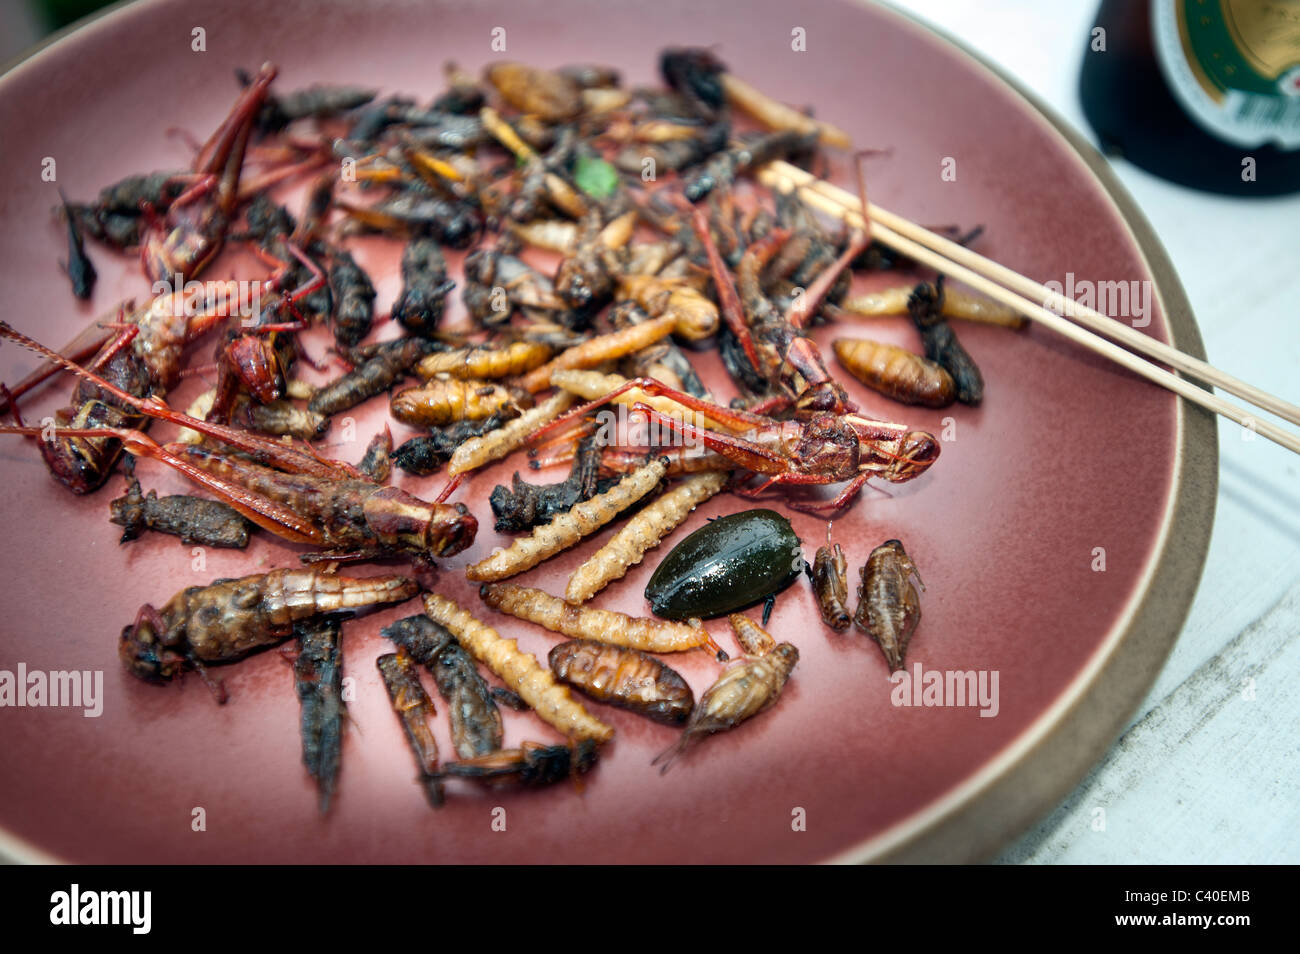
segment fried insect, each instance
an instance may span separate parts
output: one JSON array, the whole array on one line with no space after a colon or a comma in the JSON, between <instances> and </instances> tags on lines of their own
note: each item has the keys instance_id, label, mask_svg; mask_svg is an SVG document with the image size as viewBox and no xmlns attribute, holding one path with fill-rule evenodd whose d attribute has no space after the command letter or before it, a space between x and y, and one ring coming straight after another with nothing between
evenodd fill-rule
<instances>
[{"instance_id":1,"label":"fried insect","mask_svg":"<svg viewBox=\"0 0 1300 954\"><path fill-rule=\"evenodd\" d=\"M87 301L91 296L97 278L97 274L93 264L85 252L80 222L72 210L66 198L60 190L68 243L68 259L64 266L76 298Z\"/></svg>"},{"instance_id":2,"label":"fried insect","mask_svg":"<svg viewBox=\"0 0 1300 954\"><path fill-rule=\"evenodd\" d=\"M318 389L309 402L308 410L329 416L351 408L386 390L407 373L416 362L436 349L436 344L420 338L404 338L396 341L382 343L375 348L374 353L351 371Z\"/></svg>"},{"instance_id":3,"label":"fried insect","mask_svg":"<svg viewBox=\"0 0 1300 954\"><path fill-rule=\"evenodd\" d=\"M908 310L914 324L922 337L927 358L939 364L950 374L955 385L956 400L969 405L977 405L982 401L984 386L982 375L972 359L962 346L942 313L944 298L944 280L941 275L933 285L926 283L918 284L908 300Z\"/></svg>"},{"instance_id":4,"label":"fried insect","mask_svg":"<svg viewBox=\"0 0 1300 954\"><path fill-rule=\"evenodd\" d=\"M396 643L431 672L439 691L449 708L453 745L463 760L487 754L502 748L503 732L501 716L490 688L478 673L473 661L448 630L424 614L403 619L381 631L382 635Z\"/></svg>"},{"instance_id":5,"label":"fried insect","mask_svg":"<svg viewBox=\"0 0 1300 954\"><path fill-rule=\"evenodd\" d=\"M551 374L558 370L587 369L624 356L653 344L671 333L676 323L676 317L672 315L663 316L604 335L593 337L586 342L565 351L547 363L531 371L521 379L520 384L527 391L534 393L551 387Z\"/></svg>"},{"instance_id":6,"label":"fried insect","mask_svg":"<svg viewBox=\"0 0 1300 954\"><path fill-rule=\"evenodd\" d=\"M576 775L585 774L595 764L598 754L597 742L590 740L583 740L572 746L560 745L547 746L533 742L525 742L517 749L502 750L475 758L445 764L442 770L442 778L463 778L493 786L514 785L537 787L556 783Z\"/></svg>"},{"instance_id":7,"label":"fried insect","mask_svg":"<svg viewBox=\"0 0 1300 954\"><path fill-rule=\"evenodd\" d=\"M426 613L433 621L445 626L478 661L486 665L528 704L539 717L574 741L591 740L602 744L613 737L613 729L591 716L572 696L567 687L557 684L549 670L542 667L534 656L519 649L515 640L505 639L450 600L437 594L427 594L425 598Z\"/></svg>"},{"instance_id":8,"label":"fried insect","mask_svg":"<svg viewBox=\"0 0 1300 954\"><path fill-rule=\"evenodd\" d=\"M484 419L509 409L527 408L533 406L531 397L515 388L487 381L435 378L418 387L409 388L395 394L390 402L390 411L394 419L416 427L444 426L460 421L475 421Z\"/></svg>"},{"instance_id":9,"label":"fried insect","mask_svg":"<svg viewBox=\"0 0 1300 954\"><path fill-rule=\"evenodd\" d=\"M693 693L680 674L653 657L639 651L585 639L578 639L556 645L551 651L548 658L552 671L558 679L597 701L627 709L654 721L678 726L686 721L694 705Z\"/></svg>"},{"instance_id":10,"label":"fried insect","mask_svg":"<svg viewBox=\"0 0 1300 954\"><path fill-rule=\"evenodd\" d=\"M840 338L833 341L832 347L839 362L862 383L896 401L936 408L948 407L956 398L956 386L951 376L941 365L894 345L861 338Z\"/></svg>"},{"instance_id":11,"label":"fried insect","mask_svg":"<svg viewBox=\"0 0 1300 954\"><path fill-rule=\"evenodd\" d=\"M630 274L619 277L618 297L633 300L654 317L673 317L673 332L685 340L695 342L704 340L717 332L719 327L719 311L717 305L685 279L671 278L655 275Z\"/></svg>"},{"instance_id":12,"label":"fried insect","mask_svg":"<svg viewBox=\"0 0 1300 954\"><path fill-rule=\"evenodd\" d=\"M517 538L510 546L466 568L466 578L476 581L496 581L516 575L573 546L611 521L623 511L653 491L663 479L668 463L666 459L650 460L637 471L625 477L609 490L576 504L567 512L556 516L550 523L536 527L530 536Z\"/></svg>"},{"instance_id":13,"label":"fried insect","mask_svg":"<svg viewBox=\"0 0 1300 954\"><path fill-rule=\"evenodd\" d=\"M299 642L299 651L294 663L295 689L300 702L300 728L303 762L318 788L319 810L326 813L333 795L340 766L343 728L346 706L342 698L343 656L340 619L334 615L318 619L302 620L294 625L294 634Z\"/></svg>"},{"instance_id":14,"label":"fried insect","mask_svg":"<svg viewBox=\"0 0 1300 954\"><path fill-rule=\"evenodd\" d=\"M819 607L822 618L826 625L837 631L843 631L850 625L852 617L848 609L848 566L846 557L838 543L832 544L829 523L827 533L827 543L818 549L813 563L806 567Z\"/></svg>"},{"instance_id":15,"label":"fried insect","mask_svg":"<svg viewBox=\"0 0 1300 954\"><path fill-rule=\"evenodd\" d=\"M854 618L855 626L878 643L892 672L901 669L907 648L921 618L920 597L911 579L914 575L920 583L919 572L900 541L892 538L874 549L862 569L859 590L859 602Z\"/></svg>"},{"instance_id":16,"label":"fried insect","mask_svg":"<svg viewBox=\"0 0 1300 954\"><path fill-rule=\"evenodd\" d=\"M438 243L430 238L418 237L411 240L404 249L401 259L402 290L392 307L392 317L411 333L427 337L435 332L441 321L447 295L456 285L448 276L446 262Z\"/></svg>"},{"instance_id":17,"label":"fried insect","mask_svg":"<svg viewBox=\"0 0 1300 954\"><path fill-rule=\"evenodd\" d=\"M774 650L777 644L775 639L761 626L742 614L730 614L728 619L738 643L741 647L744 655L751 656L762 656Z\"/></svg>"},{"instance_id":18,"label":"fried insect","mask_svg":"<svg viewBox=\"0 0 1300 954\"><path fill-rule=\"evenodd\" d=\"M241 393L235 398L228 412L226 423L258 433L276 436L288 436L305 441L319 439L329 428L329 419L325 415L298 407L288 400L280 399L262 404ZM217 396L217 389L212 389L200 395L186 410L188 416L207 420ZM187 428L177 438L184 443L198 443L203 436Z\"/></svg>"},{"instance_id":19,"label":"fried insect","mask_svg":"<svg viewBox=\"0 0 1300 954\"><path fill-rule=\"evenodd\" d=\"M417 583L403 576L385 575L358 579L339 576L320 568L282 569L237 579L219 580L205 587L187 587L158 609L146 603L134 623L123 628L119 644L119 657L130 673L146 681L165 682L192 668L207 680L206 665L235 661L253 650L285 640L292 632L294 623L317 615L361 609L381 604L406 601L420 592ZM225 701L225 691L215 687L219 703Z\"/></svg>"},{"instance_id":20,"label":"fried insect","mask_svg":"<svg viewBox=\"0 0 1300 954\"><path fill-rule=\"evenodd\" d=\"M418 779L430 804L436 808L444 804L445 796L439 772L437 743L429 727L429 721L437 712L420 682L415 664L405 650L397 653L382 655L375 661L389 695L394 710L400 719L415 757L419 773Z\"/></svg>"},{"instance_id":21,"label":"fried insect","mask_svg":"<svg viewBox=\"0 0 1300 954\"><path fill-rule=\"evenodd\" d=\"M534 115L546 122L562 122L575 118L582 109L581 86L572 77L560 72L539 69L515 62L495 63L486 70L486 77L509 104L523 113Z\"/></svg>"},{"instance_id":22,"label":"fried insect","mask_svg":"<svg viewBox=\"0 0 1300 954\"><path fill-rule=\"evenodd\" d=\"M642 617L633 617L618 612L571 605L540 590L511 583L491 583L480 588L480 597L492 608L572 638L587 639L646 652L659 653L683 652L707 646L714 652L725 656L703 627Z\"/></svg>"},{"instance_id":23,"label":"fried insect","mask_svg":"<svg viewBox=\"0 0 1300 954\"><path fill-rule=\"evenodd\" d=\"M725 485L729 476L728 472L718 471L694 476L667 492L634 516L598 551L572 574L566 587L565 598L570 603L584 603L612 581L622 578L632 566L640 563L646 552L658 546L663 539L686 519L694 508L720 491Z\"/></svg>"},{"instance_id":24,"label":"fried insect","mask_svg":"<svg viewBox=\"0 0 1300 954\"><path fill-rule=\"evenodd\" d=\"M543 364L553 354L553 349L543 342L517 341L501 347L476 346L429 354L418 362L416 370L421 377L430 378L440 375L463 379L496 379L521 375Z\"/></svg>"},{"instance_id":25,"label":"fried insect","mask_svg":"<svg viewBox=\"0 0 1300 954\"><path fill-rule=\"evenodd\" d=\"M124 543L138 538L145 529L178 536L186 543L225 548L245 548L252 525L233 509L217 501L182 495L173 495L159 498L154 490L143 496L138 480L129 477L126 494L110 502L111 522L124 528L120 541Z\"/></svg>"},{"instance_id":26,"label":"fried insect","mask_svg":"<svg viewBox=\"0 0 1300 954\"><path fill-rule=\"evenodd\" d=\"M616 374L606 374L598 371L569 370L554 372L551 382L556 386L586 400L598 400L625 386L632 379ZM612 402L631 408L638 404L646 405L665 415L694 424L699 427L726 430L726 425L660 394L652 394L634 387L618 394Z\"/></svg>"},{"instance_id":27,"label":"fried insect","mask_svg":"<svg viewBox=\"0 0 1300 954\"><path fill-rule=\"evenodd\" d=\"M818 132L783 130L752 137L715 156L698 172L687 179L684 191L688 201L697 202L718 188L730 185L736 178L773 160L794 158L809 152L816 146Z\"/></svg>"},{"instance_id":28,"label":"fried insect","mask_svg":"<svg viewBox=\"0 0 1300 954\"><path fill-rule=\"evenodd\" d=\"M372 437L361 460L357 463L357 470L362 474L378 484L385 484L390 476L393 463L393 442L390 429L386 426Z\"/></svg>"},{"instance_id":29,"label":"fried insect","mask_svg":"<svg viewBox=\"0 0 1300 954\"><path fill-rule=\"evenodd\" d=\"M956 289L945 289L941 312L945 318L957 318L969 321L1017 329L1025 327L1029 321L1026 317L1008 306L981 295ZM840 305L841 310L856 316L875 317L908 314L908 300L915 287L911 285L900 285L845 298Z\"/></svg>"},{"instance_id":30,"label":"fried insect","mask_svg":"<svg viewBox=\"0 0 1300 954\"><path fill-rule=\"evenodd\" d=\"M334 305L330 321L331 330L337 342L345 346L356 345L369 334L373 323L376 292L370 278L347 251L335 250L328 280Z\"/></svg>"},{"instance_id":31,"label":"fried insect","mask_svg":"<svg viewBox=\"0 0 1300 954\"><path fill-rule=\"evenodd\" d=\"M616 484L617 480L602 480L599 476L602 455L599 441L594 436L580 441L574 453L570 475L563 481L552 484L532 484L525 481L515 471L510 489L501 484L494 488L489 499L495 520L494 528L499 532L524 532L538 525L551 522L555 517L572 509L576 504L608 490Z\"/></svg>"},{"instance_id":32,"label":"fried insect","mask_svg":"<svg viewBox=\"0 0 1300 954\"><path fill-rule=\"evenodd\" d=\"M449 461L448 472L453 477L471 471L492 461L504 457L526 442L529 435L539 427L553 420L570 407L574 400L567 392L561 391L502 426L485 432L481 436L468 439L456 448Z\"/></svg>"},{"instance_id":33,"label":"fried insect","mask_svg":"<svg viewBox=\"0 0 1300 954\"><path fill-rule=\"evenodd\" d=\"M696 740L704 736L729 729L761 713L775 704L799 657L798 649L789 643L780 643L772 651L760 656L745 656L726 669L720 677L700 698L680 739L653 760L652 765L664 762L659 772L666 773L676 759Z\"/></svg>"},{"instance_id":34,"label":"fried insect","mask_svg":"<svg viewBox=\"0 0 1300 954\"><path fill-rule=\"evenodd\" d=\"M404 471L417 476L427 476L437 472L466 441L498 429L507 416L513 412L513 408L507 408L481 421L461 421L442 428L432 428L430 434L412 438L400 446L392 455L392 463Z\"/></svg>"},{"instance_id":35,"label":"fried insect","mask_svg":"<svg viewBox=\"0 0 1300 954\"><path fill-rule=\"evenodd\" d=\"M555 287L558 294L575 310L587 310L601 306L608 301L614 289L616 276L623 272L624 249L632 237L637 217L636 211L626 212L601 227L601 218L598 209L583 218L576 247L561 263L556 274Z\"/></svg>"}]
</instances>

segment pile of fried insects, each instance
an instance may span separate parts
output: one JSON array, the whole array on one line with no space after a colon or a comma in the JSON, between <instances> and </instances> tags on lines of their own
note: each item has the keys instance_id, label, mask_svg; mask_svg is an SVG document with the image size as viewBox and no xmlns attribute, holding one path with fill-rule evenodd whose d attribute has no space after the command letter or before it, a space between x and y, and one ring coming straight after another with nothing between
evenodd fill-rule
<instances>
[{"instance_id":1,"label":"pile of fried insects","mask_svg":"<svg viewBox=\"0 0 1300 954\"><path fill-rule=\"evenodd\" d=\"M905 405L979 404L984 382L948 319L1019 326L1001 307L930 281L852 297L852 272L915 268L858 230L817 219L797 194L763 191L749 175L776 158L811 168L851 143L840 129L762 95L703 49L667 49L658 62L666 88L624 88L616 71L597 65L548 70L499 61L479 80L448 64L445 91L429 102L345 85L278 91L272 65L239 76L238 100L186 169L139 174L104 188L93 202L63 201L55 213L67 230L66 270L77 297L88 298L96 281L87 241L139 256L149 283L197 277L232 244L255 251L266 277L198 300L184 287L117 309L57 353L1 322L0 335L41 355L43 365L14 388L0 387L10 433L34 437L52 475L77 495L98 490L122 460L128 489L109 506L124 542L152 530L210 546L243 547L255 527L311 549L300 566L185 589L160 606L146 605L120 636L120 658L133 675L161 683L193 670L225 701L208 668L293 638L304 759L327 809L339 770L343 719L341 619L364 609L423 596L424 611L382 630L397 648L377 665L414 753L429 802L442 804L446 779L538 786L587 772L613 734L570 691L684 730L657 762L665 769L693 740L734 726L775 704L799 654L764 631L775 593L807 572L828 628L859 627L898 670L920 616L917 569L897 539L876 547L862 569L856 613L849 610L847 557L829 535L809 566L788 520L769 509L750 509L709 522L669 551L645 592L654 616L635 618L585 605L670 536L699 504L724 491L748 499L779 487L786 507L831 515L849 506L869 478L901 483L924 473L939 456L939 443L926 432L860 415L806 330L814 322L909 314L925 355L860 337L834 340L836 362L865 385ZM567 480L496 487L489 498L497 531L518 533L512 545L467 568L486 606L565 636L544 665L457 603L427 590L434 558L463 552L477 534L477 517L448 498L481 466L526 451L533 468L571 462ZM396 448L385 426L355 466L314 449L335 415L386 394L393 419L425 432ZM701 649L727 661L699 620L728 615L741 651L700 698L658 655ZM375 316L375 284L346 247L360 233L401 242L401 291L387 316ZM507 581L621 519L621 527L570 579L562 597ZM316 389L294 376L301 330L321 323L330 329L343 376ZM44 429L24 424L18 399L55 374L76 376L70 404ZM128 463L142 456L177 469L209 496L145 496ZM504 748L500 704L533 712L569 741ZM595 428L592 413L613 403L646 424L657 442L619 446ZM420 667L427 668L448 709L457 760L440 762ZM725 404L704 388L689 356L714 347L738 394ZM389 483L392 469L451 478L437 500L425 501ZM206 373L216 384L182 414L163 399L187 374ZM340 576L341 561L409 559L413 575ZM473 329L440 329L447 297L458 288ZM275 186L306 183L306 202L296 215L270 198ZM182 427L178 440L161 445L145 433L155 420ZM554 275L530 267L528 248L560 255ZM186 368L188 349L202 338L215 363ZM450 277L443 247L469 250L460 277ZM808 499L805 485L845 485L831 501ZM761 624L735 611L768 600ZM491 688L477 670L481 663L505 684Z\"/></svg>"}]
</instances>

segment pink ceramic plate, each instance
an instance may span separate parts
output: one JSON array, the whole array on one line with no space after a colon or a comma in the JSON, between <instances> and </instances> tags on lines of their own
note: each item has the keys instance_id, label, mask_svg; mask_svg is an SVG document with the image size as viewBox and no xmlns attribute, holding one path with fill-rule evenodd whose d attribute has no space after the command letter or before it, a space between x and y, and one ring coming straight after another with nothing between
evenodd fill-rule
<instances>
[{"instance_id":1,"label":"pink ceramic plate","mask_svg":"<svg viewBox=\"0 0 1300 954\"><path fill-rule=\"evenodd\" d=\"M442 812L430 812L413 780L414 764L374 669L382 624L419 610L416 602L347 624L346 663L357 688L335 810L321 818L300 762L291 671L273 651L222 670L232 701L219 709L196 678L166 689L127 676L115 659L116 636L144 601L162 602L182 587L293 564L300 549L259 536L246 552L209 551L197 570L189 548L168 537L120 545L105 512L122 483L76 499L51 480L28 441L0 442L4 533L0 670L102 670L103 715L85 719L80 709L0 709L0 817L10 854L94 862L806 861L832 859L980 859L1047 810L1103 751L1162 663L1191 601L1208 539L1217 478L1213 424L1163 392L1035 328L1022 334L963 324L959 333L989 382L984 406L931 412L900 407L849 383L865 411L945 434L941 461L920 481L866 494L835 528L856 569L883 539L902 538L925 578L924 617L908 658L928 670L986 670L999 676L996 716L968 707L896 707L880 652L860 635L824 630L805 582L780 597L771 628L800 647L801 660L777 708L730 733L707 740L662 777L648 763L676 734L623 712L596 707L618 736L585 786L516 793L457 789ZM92 248L101 276L93 303L77 306L59 269L62 236L51 216L56 186L40 176L45 156L57 161L57 185L79 198L128 173L188 164L188 148L172 126L205 136L235 97L234 68L277 62L281 90L320 81L357 82L431 98L449 57L474 72L493 59L493 28L504 27L508 57L542 65L595 61L620 66L629 82L650 81L664 45L714 45L734 72L845 127L861 146L892 147L894 157L871 164L872 200L923 223L985 224L984 253L1038 280L1154 282L1149 333L1200 355L1200 339L1163 252L1095 155L975 58L894 13L848 2L640 3L289 2L144 0L67 35L1 78L0 263L7 321L55 345L122 299L148 294L136 264ZM481 474L462 495L485 524L473 548L443 564L441 590L473 610L483 610L461 569L505 541L490 529L486 495L520 463L516 458ZM396 245L377 239L357 244L386 305L397 291ZM387 412L379 399L355 414L357 438L348 444L337 423L327 449L354 461ZM639 614L654 558L599 598L598 605ZM552 589L599 544L597 539L532 573L526 582ZM496 627L542 658L554 640L539 629L482 611ZM507 714L507 744L556 738L530 715ZM674 661L699 694L718 670L702 653ZM0 352L0 377L16 381L35 361L7 344ZM873 324L878 336L915 348L913 333L903 319ZM826 535L823 521L793 516L809 556ZM145 484L170 493L186 485L158 467L141 464ZM723 496L698 509L689 527L743 505ZM30 407L34 417L59 406L69 385L63 381ZM430 497L443 479L401 481ZM190 49L194 28L206 29L206 53ZM730 394L710 355L709 383ZM794 28L805 30L807 52L791 50ZM956 181L940 179L944 158L956 160ZM175 401L182 407L199 383L191 380ZM817 340L854 330L823 327ZM202 807L207 830L192 830Z\"/></svg>"}]
</instances>

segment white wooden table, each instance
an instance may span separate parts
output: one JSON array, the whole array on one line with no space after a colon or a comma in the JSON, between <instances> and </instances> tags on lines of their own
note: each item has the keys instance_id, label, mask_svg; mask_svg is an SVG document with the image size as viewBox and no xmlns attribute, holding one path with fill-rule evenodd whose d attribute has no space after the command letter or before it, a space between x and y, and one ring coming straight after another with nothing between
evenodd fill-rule
<instances>
[{"instance_id":1,"label":"white wooden table","mask_svg":"<svg viewBox=\"0 0 1300 954\"><path fill-rule=\"evenodd\" d=\"M1299 458L1263 439L1245 440L1239 426L1220 419L1220 483L1213 535L1204 574L1187 622L1163 671L1119 741L1067 799L997 859L1001 862L1105 863L1294 862L1300 860L1300 638L1300 513ZM1248 200L1213 197L1172 185L1118 160L1113 167L1152 223L1179 273L1203 334L1210 363L1295 403L1300 395L1300 198ZM1078 71L1099 0L891 0L896 7L934 24L997 63L1090 137L1077 96ZM1095 828L1096 808L1104 808L1105 830Z\"/></svg>"}]
</instances>

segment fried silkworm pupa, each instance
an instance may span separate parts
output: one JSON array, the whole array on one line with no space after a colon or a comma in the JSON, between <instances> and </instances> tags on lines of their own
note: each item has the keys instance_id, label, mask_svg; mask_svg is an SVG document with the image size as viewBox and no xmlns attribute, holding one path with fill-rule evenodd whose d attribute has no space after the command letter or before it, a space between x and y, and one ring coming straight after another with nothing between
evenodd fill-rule
<instances>
[{"instance_id":1,"label":"fried silkworm pupa","mask_svg":"<svg viewBox=\"0 0 1300 954\"><path fill-rule=\"evenodd\" d=\"M542 667L534 656L519 649L514 639L506 639L450 600L437 594L427 594L424 601L429 618L447 628L475 659L487 666L543 720L574 741L591 740L602 744L612 738L615 730L588 713L572 696L568 688L557 683L548 669Z\"/></svg>"},{"instance_id":2,"label":"fried silkworm pupa","mask_svg":"<svg viewBox=\"0 0 1300 954\"><path fill-rule=\"evenodd\" d=\"M804 564L800 542L788 519L768 509L754 509L720 517L695 531L676 545L659 565L644 591L654 614L668 619L709 618L721 616L777 594L801 574Z\"/></svg>"},{"instance_id":3,"label":"fried silkworm pupa","mask_svg":"<svg viewBox=\"0 0 1300 954\"><path fill-rule=\"evenodd\" d=\"M401 647L431 672L439 691L449 708L452 738L458 756L467 759L487 754L500 749L503 741L503 728L500 713L490 689L478 672L472 659L445 627L422 615L405 618L382 630L381 634Z\"/></svg>"},{"instance_id":4,"label":"fried silkworm pupa","mask_svg":"<svg viewBox=\"0 0 1300 954\"><path fill-rule=\"evenodd\" d=\"M419 387L408 388L395 394L390 402L390 413L399 421L416 427L443 426L466 420L482 420L507 408L527 408L532 406L532 398L516 389L490 382L444 378L436 378Z\"/></svg>"},{"instance_id":5,"label":"fried silkworm pupa","mask_svg":"<svg viewBox=\"0 0 1300 954\"><path fill-rule=\"evenodd\" d=\"M660 340L672 332L676 319L672 314L662 316L603 335L596 336L581 344L568 349L547 363L534 369L520 379L520 386L532 393L551 387L551 374L556 370L588 369L640 350Z\"/></svg>"},{"instance_id":6,"label":"fried silkworm pupa","mask_svg":"<svg viewBox=\"0 0 1300 954\"><path fill-rule=\"evenodd\" d=\"M552 671L558 679L597 701L627 709L654 721L679 726L687 720L694 705L694 696L689 686L677 672L653 657L639 651L586 639L577 639L554 646L548 657Z\"/></svg>"},{"instance_id":7,"label":"fried silkworm pupa","mask_svg":"<svg viewBox=\"0 0 1300 954\"><path fill-rule=\"evenodd\" d=\"M337 342L345 346L354 346L368 335L373 324L374 312L375 289L368 276L347 251L337 249L333 254L333 262L329 272L329 284L334 302L334 307L330 322L331 329Z\"/></svg>"},{"instance_id":8,"label":"fried silkworm pupa","mask_svg":"<svg viewBox=\"0 0 1300 954\"><path fill-rule=\"evenodd\" d=\"M439 773L437 744L429 727L429 721L437 712L420 682L417 669L411 657L404 650L398 653L382 655L375 661L389 695L394 710L400 719L415 757L419 773L418 779L430 804L439 808L446 798Z\"/></svg>"},{"instance_id":9,"label":"fried silkworm pupa","mask_svg":"<svg viewBox=\"0 0 1300 954\"><path fill-rule=\"evenodd\" d=\"M847 560L839 544L832 544L829 523L827 533L827 543L818 549L813 563L806 568L825 624L834 630L841 631L847 629L853 618L848 609L848 567Z\"/></svg>"},{"instance_id":10,"label":"fried silkworm pupa","mask_svg":"<svg viewBox=\"0 0 1300 954\"><path fill-rule=\"evenodd\" d=\"M544 343L527 341L517 341L501 347L473 346L428 355L417 363L416 370L421 377L429 378L441 375L464 379L496 379L521 375L541 365L551 356L553 349Z\"/></svg>"},{"instance_id":11,"label":"fried silkworm pupa","mask_svg":"<svg viewBox=\"0 0 1300 954\"><path fill-rule=\"evenodd\" d=\"M318 788L319 810L327 813L335 788L341 760L342 734L346 706L342 699L342 672L343 662L340 618L335 615L297 622L293 631L299 642L299 651L294 664L295 689L300 702L300 728L303 762Z\"/></svg>"},{"instance_id":12,"label":"fried silkworm pupa","mask_svg":"<svg viewBox=\"0 0 1300 954\"><path fill-rule=\"evenodd\" d=\"M977 405L982 401L984 390L983 378L974 361L961 345L951 327L942 314L944 300L943 275L932 285L923 282L917 285L908 301L909 315L922 337L927 358L939 364L950 374L955 385L956 399L964 404Z\"/></svg>"},{"instance_id":13,"label":"fried silkworm pupa","mask_svg":"<svg viewBox=\"0 0 1300 954\"><path fill-rule=\"evenodd\" d=\"M466 568L467 579L478 581L497 581L516 575L571 547L610 522L622 512L656 489L666 473L668 462L665 457L648 462L636 471L623 478L611 489L574 505L568 512L558 515L549 523L534 528L530 536L517 538L510 546Z\"/></svg>"},{"instance_id":14,"label":"fried silkworm pupa","mask_svg":"<svg viewBox=\"0 0 1300 954\"><path fill-rule=\"evenodd\" d=\"M427 336L436 331L442 317L447 295L456 285L448 276L446 262L438 243L430 237L416 237L409 242L403 252L400 265L403 287L392 307L392 317L413 334Z\"/></svg>"},{"instance_id":15,"label":"fried silkworm pupa","mask_svg":"<svg viewBox=\"0 0 1300 954\"><path fill-rule=\"evenodd\" d=\"M572 746L562 745L546 745L526 741L517 749L501 750L475 758L445 764L442 770L442 777L468 779L495 787L509 785L536 787L552 784L588 772L598 759L598 746L593 740L583 740Z\"/></svg>"},{"instance_id":16,"label":"fried silkworm pupa","mask_svg":"<svg viewBox=\"0 0 1300 954\"><path fill-rule=\"evenodd\" d=\"M481 421L461 421L443 428L432 428L430 434L410 438L394 452L392 462L405 472L418 476L427 476L436 472L450 459L458 448L468 440L496 430L509 415L515 412L513 408L507 408Z\"/></svg>"},{"instance_id":17,"label":"fried silkworm pupa","mask_svg":"<svg viewBox=\"0 0 1300 954\"><path fill-rule=\"evenodd\" d=\"M832 347L839 363L863 384L896 401L936 408L948 407L956 398L956 387L952 377L940 364L896 346L862 338L841 338L834 340Z\"/></svg>"},{"instance_id":18,"label":"fried silkworm pupa","mask_svg":"<svg viewBox=\"0 0 1300 954\"><path fill-rule=\"evenodd\" d=\"M308 407L310 411L328 416L347 410L386 390L409 371L415 362L435 349L435 343L419 338L405 338L380 344L373 354L349 372L319 388L309 401Z\"/></svg>"},{"instance_id":19,"label":"fried silkworm pupa","mask_svg":"<svg viewBox=\"0 0 1300 954\"><path fill-rule=\"evenodd\" d=\"M464 441L453 453L448 464L448 475L454 476L474 470L487 463L504 457L523 444L531 433L544 424L553 420L570 407L574 401L571 394L561 391L537 405L503 426L486 432L480 436Z\"/></svg>"},{"instance_id":20,"label":"fried silkworm pupa","mask_svg":"<svg viewBox=\"0 0 1300 954\"><path fill-rule=\"evenodd\" d=\"M571 603L584 603L612 581L622 578L632 566L640 563L646 552L658 546L663 539L686 519L694 508L720 491L730 475L722 470L695 475L664 494L630 519L607 543L572 574L567 584L565 599Z\"/></svg>"},{"instance_id":21,"label":"fried silkworm pupa","mask_svg":"<svg viewBox=\"0 0 1300 954\"><path fill-rule=\"evenodd\" d=\"M243 548L247 545L251 524L232 508L221 502L189 496L177 495L158 498L154 490L143 496L139 482L130 477L125 495L110 502L111 522L124 528L120 541L124 543L137 538L146 529L178 536L186 543L228 548Z\"/></svg>"},{"instance_id":22,"label":"fried silkworm pupa","mask_svg":"<svg viewBox=\"0 0 1300 954\"><path fill-rule=\"evenodd\" d=\"M799 657L798 649L789 643L781 643L762 656L745 656L727 668L719 678L702 696L693 711L680 739L653 760L652 765L662 763L661 774L666 773L674 761L698 738L731 728L771 707L777 700Z\"/></svg>"},{"instance_id":23,"label":"fried silkworm pupa","mask_svg":"<svg viewBox=\"0 0 1300 954\"><path fill-rule=\"evenodd\" d=\"M495 63L487 69L486 76L505 101L522 113L533 115L548 123L562 122L575 118L582 110L581 86L571 77L559 72L539 69L515 62Z\"/></svg>"},{"instance_id":24,"label":"fried silkworm pupa","mask_svg":"<svg viewBox=\"0 0 1300 954\"><path fill-rule=\"evenodd\" d=\"M571 638L587 639L646 652L659 653L683 652L706 646L718 653L722 653L703 627L642 617L632 617L619 612L572 605L540 590L509 583L495 583L482 586L479 595L489 607Z\"/></svg>"},{"instance_id":25,"label":"fried silkworm pupa","mask_svg":"<svg viewBox=\"0 0 1300 954\"><path fill-rule=\"evenodd\" d=\"M854 618L855 626L878 643L892 672L901 670L907 648L921 618L920 595L910 579L914 576L920 581L919 573L900 540L892 539L875 548L862 568L858 606Z\"/></svg>"},{"instance_id":26,"label":"fried silkworm pupa","mask_svg":"<svg viewBox=\"0 0 1300 954\"><path fill-rule=\"evenodd\" d=\"M763 656L775 649L777 644L775 639L761 626L742 614L730 614L728 619L738 643L746 656Z\"/></svg>"}]
</instances>

